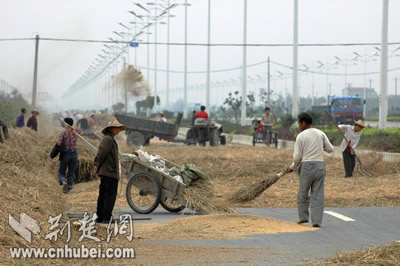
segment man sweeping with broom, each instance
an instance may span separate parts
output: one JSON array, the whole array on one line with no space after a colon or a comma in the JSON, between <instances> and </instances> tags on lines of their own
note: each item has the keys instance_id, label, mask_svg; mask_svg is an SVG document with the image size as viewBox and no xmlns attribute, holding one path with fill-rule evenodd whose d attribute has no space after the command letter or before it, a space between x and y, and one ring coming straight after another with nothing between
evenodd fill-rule
<instances>
[{"instance_id":1,"label":"man sweeping with broom","mask_svg":"<svg viewBox=\"0 0 400 266\"><path fill-rule=\"evenodd\" d=\"M354 151L360 139L360 133L365 126L364 122L361 120L356 121L354 126L346 125L339 125L338 127L340 131L345 135L341 144L341 148L343 155L343 159L345 171L345 178L349 178L352 177L355 166L355 155Z\"/></svg>"},{"instance_id":2,"label":"man sweeping with broom","mask_svg":"<svg viewBox=\"0 0 400 266\"><path fill-rule=\"evenodd\" d=\"M325 133L312 127L312 116L304 111L298 117L298 125L302 132L298 135L296 139L293 157L293 162L286 172L291 172L296 169L299 176L299 189L297 198L299 219L298 224L307 223L309 219L309 206L311 202L311 221L313 227L320 227L322 222L324 207L324 180L326 172L323 156L323 150L329 153L333 152L333 147Z\"/></svg>"}]
</instances>

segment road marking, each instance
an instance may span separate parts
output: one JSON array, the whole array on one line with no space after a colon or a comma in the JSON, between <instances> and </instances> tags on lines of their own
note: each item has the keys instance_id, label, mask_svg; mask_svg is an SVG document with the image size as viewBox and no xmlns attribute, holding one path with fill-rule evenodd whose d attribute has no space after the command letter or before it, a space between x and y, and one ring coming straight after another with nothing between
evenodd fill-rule
<instances>
[{"instance_id":1,"label":"road marking","mask_svg":"<svg viewBox=\"0 0 400 266\"><path fill-rule=\"evenodd\" d=\"M331 211L324 211L324 213L328 214L342 220L347 221L355 221L355 220L351 218L335 212Z\"/></svg>"}]
</instances>

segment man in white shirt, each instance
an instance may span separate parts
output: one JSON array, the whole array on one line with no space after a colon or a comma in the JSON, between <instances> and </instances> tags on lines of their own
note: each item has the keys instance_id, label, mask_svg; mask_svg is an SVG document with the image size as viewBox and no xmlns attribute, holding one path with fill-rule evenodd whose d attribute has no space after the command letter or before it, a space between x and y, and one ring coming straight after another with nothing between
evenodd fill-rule
<instances>
[{"instance_id":1,"label":"man in white shirt","mask_svg":"<svg viewBox=\"0 0 400 266\"><path fill-rule=\"evenodd\" d=\"M161 112L158 114L160 115L159 122L167 122L166 117L165 119L164 114L165 113Z\"/></svg>"},{"instance_id":2,"label":"man in white shirt","mask_svg":"<svg viewBox=\"0 0 400 266\"><path fill-rule=\"evenodd\" d=\"M313 227L321 227L324 208L324 180L326 172L323 156L323 150L329 153L333 152L333 147L325 133L312 127L312 117L310 114L303 112L298 117L298 124L302 132L298 135L296 139L293 157L293 162L286 171L289 172L293 172L296 168L299 175L299 189L297 199L298 206L299 224L307 223L309 219L309 211L308 209L311 202L311 219Z\"/></svg>"},{"instance_id":3,"label":"man in white shirt","mask_svg":"<svg viewBox=\"0 0 400 266\"><path fill-rule=\"evenodd\" d=\"M349 142L350 147L344 138L341 144L341 148L343 155L343 159L345 171L345 178L351 178L355 167L355 159L354 148L358 145L360 138L360 133L363 128L365 128L365 123L361 120L356 121L354 126L346 125L340 125L339 128Z\"/></svg>"}]
</instances>

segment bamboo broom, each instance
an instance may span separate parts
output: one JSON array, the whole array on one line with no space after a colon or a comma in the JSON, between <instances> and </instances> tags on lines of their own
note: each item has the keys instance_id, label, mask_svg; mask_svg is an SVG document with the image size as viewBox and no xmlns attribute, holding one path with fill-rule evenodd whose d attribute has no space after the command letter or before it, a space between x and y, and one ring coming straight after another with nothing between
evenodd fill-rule
<instances>
[{"instance_id":1,"label":"bamboo broom","mask_svg":"<svg viewBox=\"0 0 400 266\"><path fill-rule=\"evenodd\" d=\"M261 194L272 185L275 183L282 177L287 173L287 170L284 170L275 175L260 181L259 182L252 185L247 188L243 188L238 190L234 193L231 195L229 199L234 202L245 202L253 200Z\"/></svg>"}]
</instances>

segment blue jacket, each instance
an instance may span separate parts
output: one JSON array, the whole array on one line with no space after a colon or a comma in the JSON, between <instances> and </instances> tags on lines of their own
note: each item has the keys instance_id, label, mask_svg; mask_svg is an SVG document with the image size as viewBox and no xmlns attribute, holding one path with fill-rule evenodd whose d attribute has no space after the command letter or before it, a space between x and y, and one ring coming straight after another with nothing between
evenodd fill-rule
<instances>
[{"instance_id":1,"label":"blue jacket","mask_svg":"<svg viewBox=\"0 0 400 266\"><path fill-rule=\"evenodd\" d=\"M25 126L24 121L24 115L25 114L21 113L17 116L16 122L16 126L19 127L23 127Z\"/></svg>"}]
</instances>

